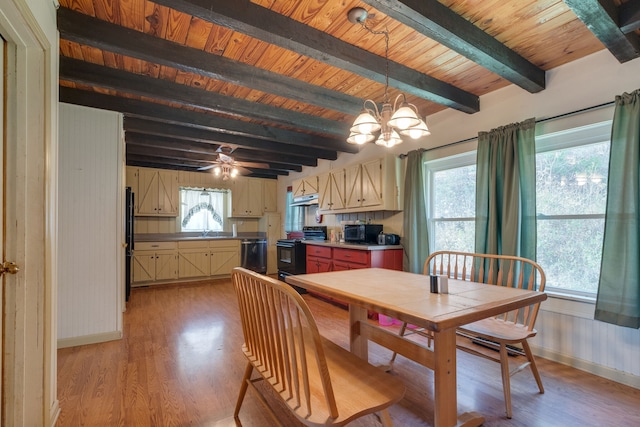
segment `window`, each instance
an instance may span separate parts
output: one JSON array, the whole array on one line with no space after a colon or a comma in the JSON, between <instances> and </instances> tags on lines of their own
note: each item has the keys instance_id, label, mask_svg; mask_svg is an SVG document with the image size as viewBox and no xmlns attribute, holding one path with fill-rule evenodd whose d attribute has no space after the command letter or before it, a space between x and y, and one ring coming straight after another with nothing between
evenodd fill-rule
<instances>
[{"instance_id":1,"label":"window","mask_svg":"<svg viewBox=\"0 0 640 427\"><path fill-rule=\"evenodd\" d=\"M185 232L190 231L223 231L225 218L224 212L226 212L228 195L228 190L197 189L189 188L180 188L180 219L181 231Z\"/></svg>"},{"instance_id":2,"label":"window","mask_svg":"<svg viewBox=\"0 0 640 427\"><path fill-rule=\"evenodd\" d=\"M547 277L547 290L593 297L597 291L599 277L605 216L610 137L610 122L584 127L537 138L536 151L537 244L537 261L543 268Z\"/></svg>"},{"instance_id":3,"label":"window","mask_svg":"<svg viewBox=\"0 0 640 427\"><path fill-rule=\"evenodd\" d=\"M605 216L611 121L591 125L536 137L537 261L544 269L547 281L547 291L594 298L598 284ZM475 153L426 162L426 169L430 246L431 252L445 249L473 252L475 235Z\"/></svg>"},{"instance_id":4,"label":"window","mask_svg":"<svg viewBox=\"0 0 640 427\"><path fill-rule=\"evenodd\" d=\"M430 247L432 252L445 249L467 252L474 252L475 204L476 159L475 152L466 155L452 157L427 163L427 189L428 206Z\"/></svg>"}]
</instances>

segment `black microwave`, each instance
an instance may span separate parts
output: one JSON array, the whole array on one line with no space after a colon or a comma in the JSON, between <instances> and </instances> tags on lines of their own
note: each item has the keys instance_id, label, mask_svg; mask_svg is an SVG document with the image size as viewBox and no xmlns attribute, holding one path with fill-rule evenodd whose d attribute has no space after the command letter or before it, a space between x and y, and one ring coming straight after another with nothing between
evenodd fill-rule
<instances>
[{"instance_id":1,"label":"black microwave","mask_svg":"<svg viewBox=\"0 0 640 427\"><path fill-rule=\"evenodd\" d=\"M367 224L348 224L344 226L344 238L345 242L358 243L372 243L377 244L378 235L383 231L383 225Z\"/></svg>"}]
</instances>

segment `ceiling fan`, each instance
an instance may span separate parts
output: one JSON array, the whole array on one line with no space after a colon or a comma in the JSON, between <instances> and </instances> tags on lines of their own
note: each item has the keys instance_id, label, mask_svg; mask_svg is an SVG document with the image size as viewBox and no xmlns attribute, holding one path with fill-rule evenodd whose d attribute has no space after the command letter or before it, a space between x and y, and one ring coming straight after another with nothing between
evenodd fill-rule
<instances>
[{"instance_id":1,"label":"ceiling fan","mask_svg":"<svg viewBox=\"0 0 640 427\"><path fill-rule=\"evenodd\" d=\"M218 159L211 164L203 167L198 168L198 171L203 171L213 169L214 176L221 176L224 181L237 176L238 175L245 175L251 173L246 167L261 168L269 168L268 164L263 163L235 161L230 155L234 150L234 147L226 146L220 146L218 149Z\"/></svg>"}]
</instances>

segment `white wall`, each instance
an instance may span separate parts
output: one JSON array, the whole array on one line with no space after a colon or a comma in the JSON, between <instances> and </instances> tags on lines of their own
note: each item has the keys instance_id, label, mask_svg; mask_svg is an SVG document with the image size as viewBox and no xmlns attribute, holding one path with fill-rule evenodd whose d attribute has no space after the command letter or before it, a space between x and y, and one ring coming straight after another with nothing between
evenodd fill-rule
<instances>
[{"instance_id":1,"label":"white wall","mask_svg":"<svg viewBox=\"0 0 640 427\"><path fill-rule=\"evenodd\" d=\"M394 154L405 153L417 148L433 149L426 153L429 159L442 157L475 149L475 141L439 149L437 147L477 136L478 132L534 117L539 120L614 101L616 95L640 88L640 58L621 64L607 51L603 50L590 56L547 72L547 88L540 93L531 94L513 85L480 97L481 111L471 115L448 109L427 117L427 122L432 134L419 142L407 142L391 149ZM640 330L633 330L593 321L593 303L581 303L552 297L542 305L537 325L540 334L532 342L534 353L640 388ZM321 173L330 169L382 155L386 150L369 143L359 154L341 154L336 161L319 161L318 168L304 168L302 173L278 178L279 203L284 206L286 187L301 176ZM612 118L613 109L609 107L543 123L537 126L537 134L576 127ZM402 218L394 215L394 223L402 222Z\"/></svg>"},{"instance_id":2,"label":"white wall","mask_svg":"<svg viewBox=\"0 0 640 427\"><path fill-rule=\"evenodd\" d=\"M123 159L124 147L121 114L68 104L60 104L59 157L59 235L58 346L61 347L120 338L122 333L122 293L124 289L123 208Z\"/></svg>"}]
</instances>

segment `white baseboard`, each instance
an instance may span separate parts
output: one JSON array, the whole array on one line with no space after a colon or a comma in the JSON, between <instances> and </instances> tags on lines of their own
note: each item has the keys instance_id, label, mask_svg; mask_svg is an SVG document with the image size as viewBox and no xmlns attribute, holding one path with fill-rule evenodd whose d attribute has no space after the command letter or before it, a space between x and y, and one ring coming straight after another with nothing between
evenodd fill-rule
<instances>
[{"instance_id":1,"label":"white baseboard","mask_svg":"<svg viewBox=\"0 0 640 427\"><path fill-rule=\"evenodd\" d=\"M122 339L122 332L118 331L112 332L97 334L88 335L84 336L61 339L57 339L57 347L58 349L77 346L105 342L115 340Z\"/></svg>"},{"instance_id":2,"label":"white baseboard","mask_svg":"<svg viewBox=\"0 0 640 427\"><path fill-rule=\"evenodd\" d=\"M531 345L532 352L537 356L579 369L592 374L635 388L640 389L640 376L633 375L628 373L569 356L544 348Z\"/></svg>"},{"instance_id":3,"label":"white baseboard","mask_svg":"<svg viewBox=\"0 0 640 427\"><path fill-rule=\"evenodd\" d=\"M49 425L51 427L55 426L58 418L60 414L61 409L59 405L59 400L56 399L55 401L50 408Z\"/></svg>"}]
</instances>

